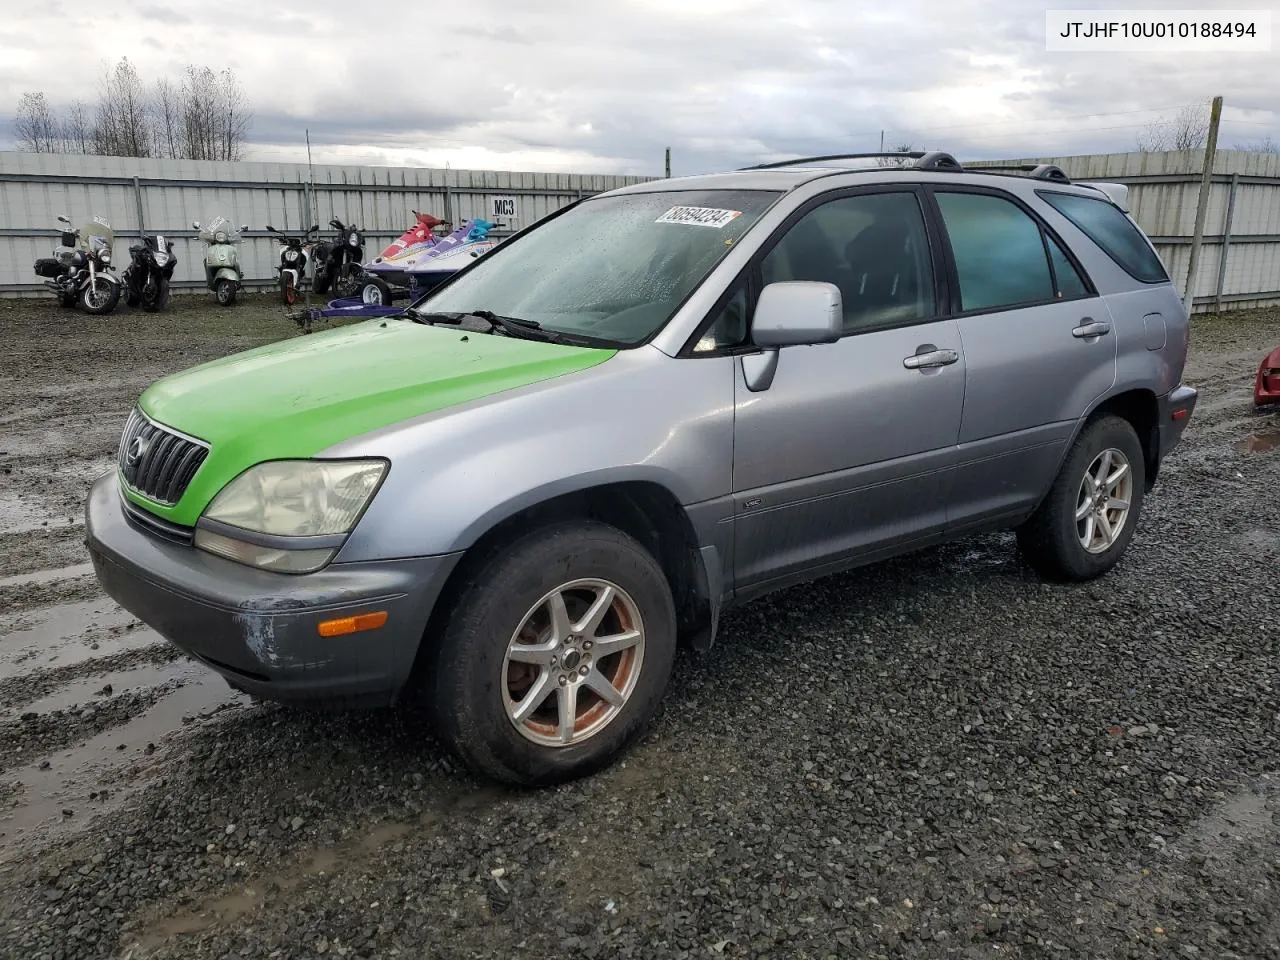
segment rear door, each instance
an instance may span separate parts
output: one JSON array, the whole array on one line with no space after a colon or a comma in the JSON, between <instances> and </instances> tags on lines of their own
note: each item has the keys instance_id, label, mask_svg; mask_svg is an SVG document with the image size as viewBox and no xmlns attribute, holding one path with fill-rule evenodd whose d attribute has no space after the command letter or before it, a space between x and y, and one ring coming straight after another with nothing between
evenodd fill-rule
<instances>
[{"instance_id":1,"label":"rear door","mask_svg":"<svg viewBox=\"0 0 1280 960\"><path fill-rule=\"evenodd\" d=\"M952 492L951 530L1018 516L1033 508L1050 484L1078 420L1116 381L1117 340L1108 307L1068 248L1027 204L1002 190L978 186L941 185L928 188L942 228L954 313L964 347L967 371L955 482Z\"/></svg>"}]
</instances>

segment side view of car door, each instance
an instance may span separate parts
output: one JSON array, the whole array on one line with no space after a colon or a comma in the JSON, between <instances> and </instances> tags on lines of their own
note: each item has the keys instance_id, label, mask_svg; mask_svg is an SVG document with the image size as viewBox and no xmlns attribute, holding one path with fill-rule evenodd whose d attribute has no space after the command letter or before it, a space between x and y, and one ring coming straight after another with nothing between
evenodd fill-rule
<instances>
[{"instance_id":1,"label":"side view of car door","mask_svg":"<svg viewBox=\"0 0 1280 960\"><path fill-rule=\"evenodd\" d=\"M1049 489L1078 421L1116 382L1117 342L1109 307L1069 249L1028 205L1004 191L976 186L930 186L927 190L943 228L943 257L951 280L952 308L964 347L967 372L956 472L951 490L951 535L1026 515Z\"/></svg>"},{"instance_id":2,"label":"side view of car door","mask_svg":"<svg viewBox=\"0 0 1280 960\"><path fill-rule=\"evenodd\" d=\"M850 564L924 545L941 535L947 521L946 486L960 429L965 386L965 358L957 322L946 317L930 226L919 187L903 185L847 190L817 198L800 208L756 256L749 285L755 292L772 282L802 280L832 283L840 289L844 314L844 334L837 342L782 349L770 382L754 384L741 356L736 375L733 479L735 588L742 597Z\"/></svg>"}]
</instances>

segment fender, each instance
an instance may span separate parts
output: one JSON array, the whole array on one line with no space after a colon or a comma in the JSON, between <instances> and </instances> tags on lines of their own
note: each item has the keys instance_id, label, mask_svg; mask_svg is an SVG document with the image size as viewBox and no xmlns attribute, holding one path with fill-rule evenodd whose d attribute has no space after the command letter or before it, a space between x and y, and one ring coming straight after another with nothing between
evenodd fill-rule
<instances>
[{"instance_id":1,"label":"fender","mask_svg":"<svg viewBox=\"0 0 1280 960\"><path fill-rule=\"evenodd\" d=\"M91 269L88 278L81 282L81 288L87 286L97 279L101 278L120 286L121 281L119 277L112 273L106 271L100 272Z\"/></svg>"},{"instance_id":2,"label":"fender","mask_svg":"<svg viewBox=\"0 0 1280 960\"><path fill-rule=\"evenodd\" d=\"M1063 448L1055 467L1053 477L1057 476L1071 450L1085 426L1098 410L1117 397L1127 393L1144 392L1150 393L1158 404L1160 397L1149 387L1134 385L1121 388L1117 385L1105 394L1095 400L1076 422ZM1139 436L1139 440L1148 456L1158 456L1158 451L1151 451L1152 438ZM1155 478L1155 470L1147 471L1146 486L1149 492ZM1044 497L1036 505L1037 510ZM1045 496L1049 495L1047 490Z\"/></svg>"}]
</instances>

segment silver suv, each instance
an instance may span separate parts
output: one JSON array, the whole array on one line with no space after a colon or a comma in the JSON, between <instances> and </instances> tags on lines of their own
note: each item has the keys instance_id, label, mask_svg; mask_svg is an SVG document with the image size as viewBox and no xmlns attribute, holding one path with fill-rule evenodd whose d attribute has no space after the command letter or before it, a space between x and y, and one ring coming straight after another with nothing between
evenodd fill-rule
<instances>
[{"instance_id":1,"label":"silver suv","mask_svg":"<svg viewBox=\"0 0 1280 960\"><path fill-rule=\"evenodd\" d=\"M239 688L265 698L384 703L425 696L444 741L478 772L513 783L542 784L598 769L636 736L664 694L678 643L711 645L723 610L789 585L970 534L1013 528L1026 561L1046 579L1081 582L1111 570L1126 550L1160 466L1185 429L1198 395L1182 383L1190 320L1153 247L1126 212L1123 186L1073 184L1056 168L967 170L943 153L875 157L827 157L636 185L577 202L516 235L399 314L245 352L168 377L142 393L121 438L118 468L96 482L87 505L89 543L99 578L112 597Z\"/></svg>"}]
</instances>

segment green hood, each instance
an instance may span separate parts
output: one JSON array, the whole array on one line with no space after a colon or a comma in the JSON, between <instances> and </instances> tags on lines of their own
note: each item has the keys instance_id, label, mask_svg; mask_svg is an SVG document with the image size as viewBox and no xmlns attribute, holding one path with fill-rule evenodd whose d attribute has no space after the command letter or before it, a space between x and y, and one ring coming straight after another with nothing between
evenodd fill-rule
<instances>
[{"instance_id":1,"label":"green hood","mask_svg":"<svg viewBox=\"0 0 1280 960\"><path fill-rule=\"evenodd\" d=\"M616 351L561 345L417 324L401 320L373 320L310 336L293 338L209 362L157 381L140 395L139 406L152 419L207 442L212 450L177 505L167 508L126 490L131 500L176 524L193 525L214 495L229 481L249 467L264 460L310 457L343 440L430 412L596 365L610 358Z\"/></svg>"}]
</instances>

